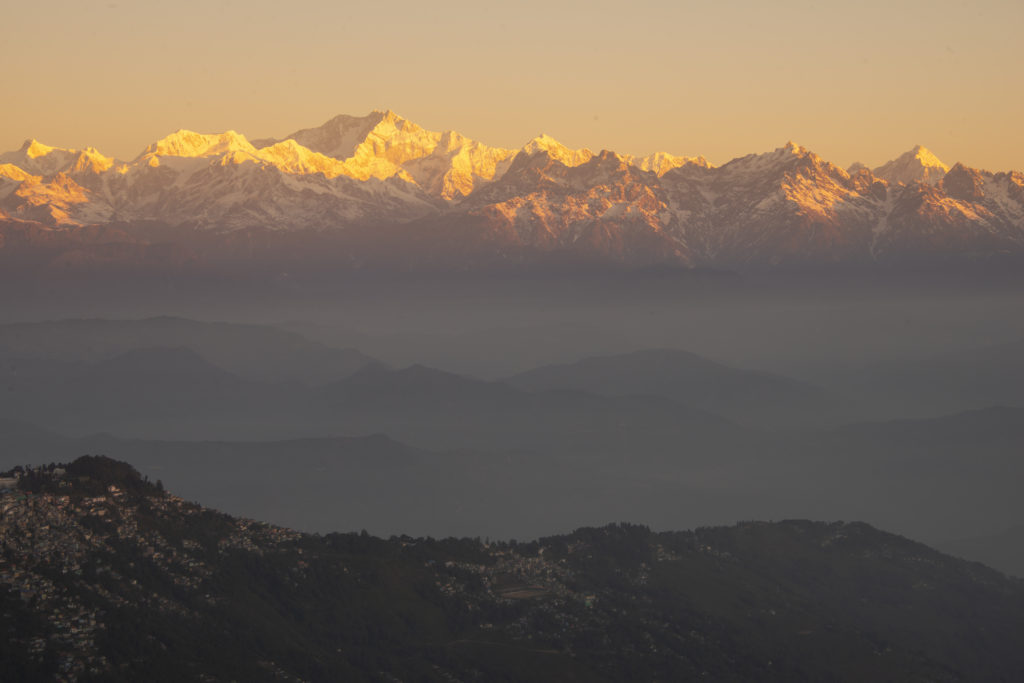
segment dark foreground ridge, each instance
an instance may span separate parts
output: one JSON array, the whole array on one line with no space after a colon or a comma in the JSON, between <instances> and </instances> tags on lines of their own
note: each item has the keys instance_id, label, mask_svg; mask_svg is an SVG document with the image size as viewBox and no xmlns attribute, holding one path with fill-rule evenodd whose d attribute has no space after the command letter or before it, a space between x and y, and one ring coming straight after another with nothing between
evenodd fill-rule
<instances>
[{"instance_id":1,"label":"dark foreground ridge","mask_svg":"<svg viewBox=\"0 0 1024 683\"><path fill-rule=\"evenodd\" d=\"M17 469L0 479L0 680L124 681L335 680L420 681L778 680L1024 681L1024 583L860 523L789 521L661 533L623 523L525 543L453 539L375 538L365 534L309 535L219 513L166 493L123 462L87 455L68 465Z\"/></svg>"}]
</instances>

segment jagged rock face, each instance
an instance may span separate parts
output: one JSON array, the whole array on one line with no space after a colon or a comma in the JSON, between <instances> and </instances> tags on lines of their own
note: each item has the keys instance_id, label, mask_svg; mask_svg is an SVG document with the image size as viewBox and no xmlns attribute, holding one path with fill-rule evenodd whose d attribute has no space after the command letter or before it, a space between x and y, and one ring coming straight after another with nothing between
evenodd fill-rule
<instances>
[{"instance_id":1,"label":"jagged rock face","mask_svg":"<svg viewBox=\"0 0 1024 683\"><path fill-rule=\"evenodd\" d=\"M634 167L624 158L607 151L580 166L568 167L544 151L518 158L501 180L473 195L461 208L517 236L520 242L548 246L589 245L588 238L599 237L599 243L620 261L629 261L630 247L642 238L646 245L659 244L659 257L689 264L739 265L759 262L776 263L821 260L830 261L868 259L876 208L884 202L885 185L871 179L851 179L848 174L800 147L790 145L770 153L745 157L717 169L691 163L659 175Z\"/></svg>"},{"instance_id":2,"label":"jagged rock face","mask_svg":"<svg viewBox=\"0 0 1024 683\"><path fill-rule=\"evenodd\" d=\"M872 195L870 185L854 182L847 173L800 147L790 144L771 153L743 157L716 169L682 169L665 174L663 181L674 184L670 193L673 208L680 214L680 228L692 249L700 254L703 263L731 265L860 259L866 256L874 208L878 202Z\"/></svg>"},{"instance_id":3,"label":"jagged rock face","mask_svg":"<svg viewBox=\"0 0 1024 683\"><path fill-rule=\"evenodd\" d=\"M684 241L670 231L673 218L655 173L639 169L614 153L605 151L576 166L565 165L548 150L540 149L532 154L519 156L501 179L470 197L457 211L467 213L475 223L506 236L505 243L548 251L573 251L581 258L588 259L602 255L623 263L692 263Z\"/></svg>"},{"instance_id":4,"label":"jagged rock face","mask_svg":"<svg viewBox=\"0 0 1024 683\"><path fill-rule=\"evenodd\" d=\"M943 179L938 187L918 184L893 189L892 210L887 218L891 229L885 236L888 255L917 259L937 254L948 256L964 254L979 255L1020 251L1024 232L1024 208L1019 174L993 174L964 167L958 163Z\"/></svg>"},{"instance_id":5,"label":"jagged rock face","mask_svg":"<svg viewBox=\"0 0 1024 683\"><path fill-rule=\"evenodd\" d=\"M78 237L54 235L48 242L81 240L83 226L115 225L125 241L144 244L148 234L131 226L160 223L163 242L182 243L174 229L208 235L206 244L238 245L259 232L284 236L295 246L307 235L348 235L342 260L358 261L367 249L386 262L390 253L414 260L417 254L466 267L495 258L558 254L571 258L636 265L663 263L733 267L892 261L935 255L1024 252L1024 176L1017 172L995 174L958 165L950 169L921 146L872 171L860 163L845 171L792 143L771 152L738 158L716 169L705 160L661 153L640 157L570 149L547 136L536 137L519 150L490 147L452 131L430 132L390 111L360 117L338 116L318 127L297 131L283 140L249 140L234 130L212 136L181 130L149 146L131 162L117 161L96 151L52 148L33 140L0 157L0 221L32 223L34 235L45 229L74 232ZM231 235L244 230L243 241Z\"/></svg>"},{"instance_id":6,"label":"jagged rock face","mask_svg":"<svg viewBox=\"0 0 1024 683\"><path fill-rule=\"evenodd\" d=\"M941 188L948 196L954 199L968 202L981 200L985 197L984 188L984 178L978 170L966 168L962 164L958 164L942 178Z\"/></svg>"}]
</instances>

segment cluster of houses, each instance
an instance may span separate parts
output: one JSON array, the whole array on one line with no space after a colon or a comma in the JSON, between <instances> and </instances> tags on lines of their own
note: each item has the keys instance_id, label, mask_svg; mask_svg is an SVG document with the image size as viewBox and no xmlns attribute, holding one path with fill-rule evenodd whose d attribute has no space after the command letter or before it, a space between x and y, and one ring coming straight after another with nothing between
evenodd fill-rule
<instances>
[{"instance_id":1,"label":"cluster of houses","mask_svg":"<svg viewBox=\"0 0 1024 683\"><path fill-rule=\"evenodd\" d=\"M108 606L135 605L178 614L188 613L187 607L172 597L146 591L132 572L159 570L179 587L200 592L211 571L204 559L207 549L195 539L184 538L172 543L152 528L140 524L138 504L116 485L107 485L105 495L82 495L75 491L74 483L61 468L40 468L30 473L53 480L59 493L34 493L18 488L25 469L0 478L0 589L14 594L44 622L43 630L15 635L26 652L39 659L56 658L60 681L72 683L83 677L101 675L110 668L95 646L98 633L104 628L105 611L94 606L105 602ZM240 519L218 546L221 553L235 548L256 552L302 536L297 532ZM146 514L184 519L204 511L200 506L170 495L163 494L146 498ZM110 562L112 543L123 546L126 541L137 549L131 562L114 567ZM100 600L87 600L87 607L79 597L89 595Z\"/></svg>"}]
</instances>

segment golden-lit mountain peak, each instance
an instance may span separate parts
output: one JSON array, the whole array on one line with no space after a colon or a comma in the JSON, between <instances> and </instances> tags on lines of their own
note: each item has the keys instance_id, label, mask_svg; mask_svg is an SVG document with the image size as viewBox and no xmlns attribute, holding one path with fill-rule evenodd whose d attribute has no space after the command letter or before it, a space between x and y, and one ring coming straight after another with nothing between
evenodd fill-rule
<instances>
[{"instance_id":1,"label":"golden-lit mountain peak","mask_svg":"<svg viewBox=\"0 0 1024 683\"><path fill-rule=\"evenodd\" d=\"M317 170L330 176L345 175L360 180L397 178L417 185L436 197L451 199L467 194L482 180L490 180L503 169L502 165L514 155L515 151L489 147L453 131L439 132L429 131L390 110L376 110L363 117L337 116L318 127L297 131L288 138L309 151L321 155L319 159L307 159ZM269 147L272 140L258 140L259 144L268 144L261 152Z\"/></svg>"},{"instance_id":2,"label":"golden-lit mountain peak","mask_svg":"<svg viewBox=\"0 0 1024 683\"><path fill-rule=\"evenodd\" d=\"M385 123L397 124L401 122L405 122L408 120L390 109L384 110L375 110L371 113L380 116L380 122Z\"/></svg>"},{"instance_id":3,"label":"golden-lit mountain peak","mask_svg":"<svg viewBox=\"0 0 1024 683\"><path fill-rule=\"evenodd\" d=\"M256 155L256 148L241 134L231 130L218 134L203 134L185 129L181 129L151 145L143 152L143 157L161 156L180 157L191 157L195 158L212 156L236 151Z\"/></svg>"},{"instance_id":4,"label":"golden-lit mountain peak","mask_svg":"<svg viewBox=\"0 0 1024 683\"><path fill-rule=\"evenodd\" d=\"M321 173L330 179L345 174L344 163L338 160L313 151L301 145L294 140L288 139L260 149L257 153L260 159L269 163L286 173L295 174Z\"/></svg>"},{"instance_id":5,"label":"golden-lit mountain peak","mask_svg":"<svg viewBox=\"0 0 1024 683\"><path fill-rule=\"evenodd\" d=\"M71 169L72 172L80 172L89 171L95 173L100 173L107 170L113 166L115 162L114 158L106 157L94 148L89 147L79 153Z\"/></svg>"},{"instance_id":6,"label":"golden-lit mountain peak","mask_svg":"<svg viewBox=\"0 0 1024 683\"><path fill-rule=\"evenodd\" d=\"M35 176L25 171L14 164L7 163L5 164L0 164L0 177L6 178L18 182L23 182L30 179L37 183L40 179L40 176Z\"/></svg>"},{"instance_id":7,"label":"golden-lit mountain peak","mask_svg":"<svg viewBox=\"0 0 1024 683\"><path fill-rule=\"evenodd\" d=\"M303 155L305 153L316 154L292 139L287 139L269 146L263 147L258 150L261 154L266 153L274 155L287 155L295 157Z\"/></svg>"},{"instance_id":8,"label":"golden-lit mountain peak","mask_svg":"<svg viewBox=\"0 0 1024 683\"><path fill-rule=\"evenodd\" d=\"M439 139L437 147L446 151L456 150L466 144L481 144L467 138L456 131L448 130L442 133Z\"/></svg>"},{"instance_id":9,"label":"golden-lit mountain peak","mask_svg":"<svg viewBox=\"0 0 1024 683\"><path fill-rule=\"evenodd\" d=\"M931 167L941 168L947 171L951 168L942 161L928 149L920 145L916 145L911 151L916 159L924 166Z\"/></svg>"},{"instance_id":10,"label":"golden-lit mountain peak","mask_svg":"<svg viewBox=\"0 0 1024 683\"><path fill-rule=\"evenodd\" d=\"M294 150L282 147L272 153L279 168L284 168L280 155L287 155L289 168L307 167L332 177L343 175L359 180L396 178L416 185L435 197L453 199L467 194L482 181L490 180L503 171L516 151L487 146L453 131L437 132L427 130L391 110L377 109L364 116L337 115L317 127L298 130L282 140L258 139L253 143L262 153L269 148L291 140L300 147L321 157L306 157L300 162Z\"/></svg>"},{"instance_id":11,"label":"golden-lit mountain peak","mask_svg":"<svg viewBox=\"0 0 1024 683\"><path fill-rule=\"evenodd\" d=\"M68 149L50 146L30 138L16 151L0 154L0 164L5 163L13 164L31 175L49 177L61 172L79 173L83 172L100 173L108 169L114 164L114 160L104 156L92 147L82 150Z\"/></svg>"},{"instance_id":12,"label":"golden-lit mountain peak","mask_svg":"<svg viewBox=\"0 0 1024 683\"><path fill-rule=\"evenodd\" d=\"M585 149L572 150L550 136L543 133L528 142L521 150L528 155L543 151L554 159L567 166L579 166L591 160L595 155L591 150Z\"/></svg>"},{"instance_id":13,"label":"golden-lit mountain peak","mask_svg":"<svg viewBox=\"0 0 1024 683\"><path fill-rule=\"evenodd\" d=\"M789 140L780 150L786 153L799 156L805 155L809 153L808 149L790 140Z\"/></svg>"},{"instance_id":14,"label":"golden-lit mountain peak","mask_svg":"<svg viewBox=\"0 0 1024 683\"><path fill-rule=\"evenodd\" d=\"M628 154L624 157L630 164L642 170L653 172L660 177L669 171L690 164L706 168L712 168L711 164L702 156L693 157L677 156L664 152L657 152L640 158Z\"/></svg>"},{"instance_id":15,"label":"golden-lit mountain peak","mask_svg":"<svg viewBox=\"0 0 1024 683\"><path fill-rule=\"evenodd\" d=\"M950 168L929 150L921 145L915 145L911 150L873 170L875 175L889 182L907 184L918 182L935 185L943 178Z\"/></svg>"},{"instance_id":16,"label":"golden-lit mountain peak","mask_svg":"<svg viewBox=\"0 0 1024 683\"><path fill-rule=\"evenodd\" d=\"M375 136L387 140L399 135L410 137L417 137L430 138L435 145L440 138L440 133L427 131L418 125L398 115L392 111L384 112L380 121L373 128L369 137ZM404 140L399 144L405 144Z\"/></svg>"},{"instance_id":17,"label":"golden-lit mountain peak","mask_svg":"<svg viewBox=\"0 0 1024 683\"><path fill-rule=\"evenodd\" d=\"M53 151L59 149L44 144L34 139L28 139L23 145L22 149L26 157L31 159L35 159L49 155Z\"/></svg>"}]
</instances>

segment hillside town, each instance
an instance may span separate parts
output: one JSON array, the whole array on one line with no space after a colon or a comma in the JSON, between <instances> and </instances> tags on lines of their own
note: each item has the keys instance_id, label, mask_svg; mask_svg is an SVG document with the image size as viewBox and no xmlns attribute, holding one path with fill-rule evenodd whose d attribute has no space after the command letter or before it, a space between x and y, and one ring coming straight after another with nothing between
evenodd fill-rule
<instances>
[{"instance_id":1,"label":"hillside town","mask_svg":"<svg viewBox=\"0 0 1024 683\"><path fill-rule=\"evenodd\" d=\"M306 580L309 564L299 543L305 534L252 520L228 517L162 491L162 485L149 485L143 494L50 465L17 469L0 480L0 590L7 590L42 619L40 629L30 634L15 634L12 639L38 660L55 661L59 681L77 681L84 675L98 676L112 665L96 648L112 612L123 606L193 619L203 618L190 601L198 599L212 606L221 599L207 590L217 560L233 552L287 557L290 585ZM482 544L483 561L426 560L422 567L433 574L439 599L457 602L473 614L483 631L500 630L512 640L535 641L585 627L582 612L592 609L596 597L567 587L573 576L565 561L546 560L542 549L527 557L506 544ZM178 534L180 530L212 524L217 527L215 543ZM397 544L409 555L414 555L419 541L411 540ZM514 614L504 625L493 623Z\"/></svg>"},{"instance_id":2,"label":"hillside town","mask_svg":"<svg viewBox=\"0 0 1024 683\"><path fill-rule=\"evenodd\" d=\"M947 675L958 654L933 638L906 640L899 623L917 623L927 636L932 620L963 639L984 631L993 657L968 665L984 679L1011 666L1024 625L1018 620L1024 596L1018 581L858 523L750 522L728 527L657 533L639 525L615 524L527 542L399 537L383 539L360 533L307 534L249 519L232 517L170 494L126 464L100 456L84 456L70 464L22 467L0 474L0 676L0 680L50 680L72 683L100 680L307 681L354 680L618 680L640 676L646 680L699 677L778 681L804 679L865 680L832 674L851 671L869 678L895 670L927 680L961 680ZM839 608L856 612L857 626L835 621ZM836 586L814 579L826 575L840 577Z\"/></svg>"},{"instance_id":3,"label":"hillside town","mask_svg":"<svg viewBox=\"0 0 1024 683\"><path fill-rule=\"evenodd\" d=\"M166 594L154 592L124 571L136 569L134 557L141 559L175 587L186 592L198 592L211 573L201 544L185 537L173 544L150 523L154 518L184 521L210 512L170 494L132 496L114 484L108 484L100 495L83 495L62 467L21 468L0 480L0 587L15 595L45 621L43 632L22 643L34 656L56 658L61 681L76 681L83 673L100 674L110 666L104 657L96 653L96 638L110 609L126 605L185 615L191 610ZM262 554L302 535L296 532L247 520L236 520L229 533L217 543L220 553L233 549ZM47 482L54 491L42 493L22 490L21 483L30 479Z\"/></svg>"}]
</instances>

